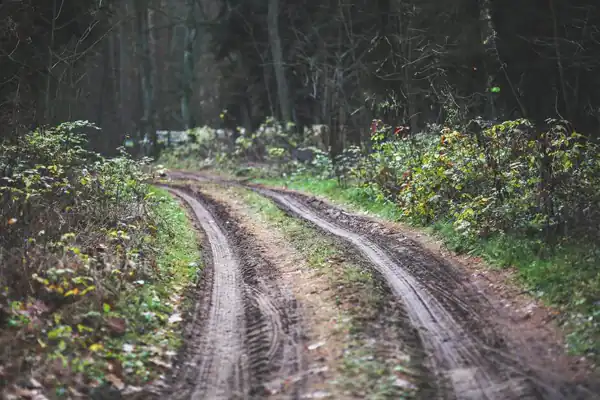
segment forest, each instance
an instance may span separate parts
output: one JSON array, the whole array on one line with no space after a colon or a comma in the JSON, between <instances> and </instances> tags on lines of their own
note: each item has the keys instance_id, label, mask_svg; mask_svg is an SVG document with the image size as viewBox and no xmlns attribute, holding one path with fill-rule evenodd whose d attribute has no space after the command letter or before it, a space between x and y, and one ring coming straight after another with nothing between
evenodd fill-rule
<instances>
[{"instance_id":1,"label":"forest","mask_svg":"<svg viewBox=\"0 0 600 400\"><path fill-rule=\"evenodd\" d=\"M0 394L5 399L288 398L594 399L599 397L600 314L600 4L590 0L452 0L288 0L4 0L0 2Z\"/></svg>"}]
</instances>

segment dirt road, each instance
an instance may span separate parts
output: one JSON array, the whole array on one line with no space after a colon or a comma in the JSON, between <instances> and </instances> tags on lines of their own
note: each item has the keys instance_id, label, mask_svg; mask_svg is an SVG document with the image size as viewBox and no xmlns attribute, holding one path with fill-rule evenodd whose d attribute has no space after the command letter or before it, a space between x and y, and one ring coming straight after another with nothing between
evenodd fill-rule
<instances>
[{"instance_id":1,"label":"dirt road","mask_svg":"<svg viewBox=\"0 0 600 400\"><path fill-rule=\"evenodd\" d=\"M186 204L204 232L211 251L207 253L208 273L204 276L202 298L198 301L203 309L199 310L192 321L193 327L188 338L188 346L170 394L169 399L226 399L258 397L264 392L263 383L269 380L271 372L276 375L289 375L298 371L297 326L293 302L278 289L276 279L270 279L270 271L257 259L250 259L252 255L243 253L243 239L239 240L240 231L236 229L223 209L183 189L169 188L171 192Z\"/></svg>"},{"instance_id":2,"label":"dirt road","mask_svg":"<svg viewBox=\"0 0 600 400\"><path fill-rule=\"evenodd\" d=\"M494 318L499 312L492 302L467 283L463 274L452 265L440 259L400 233L389 235L363 217L350 214L324 203L302 195L255 186L252 190L269 199L292 217L304 221L325 234L338 238L360 254L372 269L380 275L408 316L410 323L417 333L440 398L472 400L487 399L590 399L600 398L587 385L573 382L582 367L561 351L556 351L557 344L541 341L539 346L520 340L518 326L502 330ZM264 398L267 383L283 376L301 375L306 366L306 348L298 339L304 335L302 302L298 311L292 291L284 291L275 266L271 265L254 250L247 232L241 233L239 224L226 206L190 190L172 189L193 211L210 243L213 268L200 301L201 307L196 320L197 327L189 340L193 348L176 378L172 398ZM208 177L191 174L172 174L173 179L191 179L207 183ZM299 398L303 396L300 384L280 398ZM220 182L226 186L239 184Z\"/></svg>"}]
</instances>

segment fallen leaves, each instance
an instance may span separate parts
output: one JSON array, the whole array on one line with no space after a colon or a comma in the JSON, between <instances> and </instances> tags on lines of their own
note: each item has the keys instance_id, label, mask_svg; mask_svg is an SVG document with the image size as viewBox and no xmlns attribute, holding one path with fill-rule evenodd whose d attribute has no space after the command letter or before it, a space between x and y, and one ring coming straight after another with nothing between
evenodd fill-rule
<instances>
[{"instance_id":1,"label":"fallen leaves","mask_svg":"<svg viewBox=\"0 0 600 400\"><path fill-rule=\"evenodd\" d=\"M318 348L323 346L327 343L324 341L319 341L321 342L314 343L308 346L308 350L310 351L318 349Z\"/></svg>"},{"instance_id":2,"label":"fallen leaves","mask_svg":"<svg viewBox=\"0 0 600 400\"><path fill-rule=\"evenodd\" d=\"M19 396L14 398L16 399L19 398L23 399L32 400L48 400L48 398L41 393L41 390L37 389L36 390L26 389L18 387L17 386L14 390L14 395Z\"/></svg>"},{"instance_id":3,"label":"fallen leaves","mask_svg":"<svg viewBox=\"0 0 600 400\"><path fill-rule=\"evenodd\" d=\"M172 367L172 365L168 363L167 363L162 360L158 358L151 358L149 361L155 365L166 369L171 369Z\"/></svg>"},{"instance_id":4,"label":"fallen leaves","mask_svg":"<svg viewBox=\"0 0 600 400\"><path fill-rule=\"evenodd\" d=\"M32 377L21 386L16 385L12 387L12 390L3 392L1 397L8 400L15 399L38 400L49 400L43 393L43 387L41 383Z\"/></svg>"},{"instance_id":5,"label":"fallen leaves","mask_svg":"<svg viewBox=\"0 0 600 400\"><path fill-rule=\"evenodd\" d=\"M107 374L105 377L106 381L110 382L113 386L119 390L123 390L124 389L126 385L125 384L120 378L113 374Z\"/></svg>"}]
</instances>

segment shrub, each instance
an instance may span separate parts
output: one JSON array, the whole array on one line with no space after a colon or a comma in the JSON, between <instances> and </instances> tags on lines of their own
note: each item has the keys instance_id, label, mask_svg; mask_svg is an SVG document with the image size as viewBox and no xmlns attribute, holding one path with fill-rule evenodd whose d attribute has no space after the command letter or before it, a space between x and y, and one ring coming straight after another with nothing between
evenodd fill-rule
<instances>
[{"instance_id":1,"label":"shrub","mask_svg":"<svg viewBox=\"0 0 600 400\"><path fill-rule=\"evenodd\" d=\"M120 157L108 159L84 149L85 142L76 130L91 125L84 122L62 124L55 128L31 132L20 138L18 144L0 146L0 305L0 364L7 373L2 379L15 379L32 369L54 368L56 361L68 371L71 378L82 380L100 377L106 370L107 360L118 356L120 349L109 349L105 339L107 335L123 335L129 323L137 329L149 329L151 325L128 321L117 306L124 294L139 293L142 284L161 277L156 271L153 244L158 217L152 211L154 200L146 181L150 176L142 171L150 160L135 161L123 152ZM142 380L147 378L143 363L133 367L131 374ZM141 312L132 302L127 305ZM68 384L64 380L49 384Z\"/></svg>"},{"instance_id":2,"label":"shrub","mask_svg":"<svg viewBox=\"0 0 600 400\"><path fill-rule=\"evenodd\" d=\"M526 119L506 122L469 133L460 132L445 128L439 136L421 135L411 138L400 138L389 135L390 127L381 127L372 137L373 152L354 169L354 176L360 179L365 186L374 186L387 198L399 204L405 217L423 224L450 217L454 220L455 228L467 235L486 235L509 232L536 235L546 240L573 234L593 234L597 232L600 216L597 211L600 204L600 161L597 157L598 146L581 135L568 129L568 124L561 121L548 121L549 128L539 133Z\"/></svg>"}]
</instances>

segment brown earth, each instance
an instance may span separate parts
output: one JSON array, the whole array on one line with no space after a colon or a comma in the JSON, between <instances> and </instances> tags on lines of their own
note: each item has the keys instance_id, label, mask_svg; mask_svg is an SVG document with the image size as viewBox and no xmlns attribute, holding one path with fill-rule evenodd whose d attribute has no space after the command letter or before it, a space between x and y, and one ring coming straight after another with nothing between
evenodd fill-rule
<instances>
[{"instance_id":1,"label":"brown earth","mask_svg":"<svg viewBox=\"0 0 600 400\"><path fill-rule=\"evenodd\" d=\"M206 235L210 250L205 269L209 269L210 273L204 275L203 291L198 312L190 323L192 327L185 354L174 376L174 382L167 396L171 399L226 399L263 397L266 392L264 384L274 376L291 376L299 370L299 323L296 313L295 300L279 289L277 271L248 248L244 238L244 232L236 227L225 209L189 189L171 188L170 191L184 201L192 210Z\"/></svg>"},{"instance_id":2,"label":"brown earth","mask_svg":"<svg viewBox=\"0 0 600 400\"><path fill-rule=\"evenodd\" d=\"M296 376L278 379L268 384L277 393L287 382L304 381L305 394L300 398L326 398L363 399L363 395L345 390L338 382L344 379L342 368L344 353L359 345L343 328L345 311L349 310L355 315L360 314L369 321L370 328L365 330L367 341L384 354L387 361L413 359L412 365L407 366L411 372L410 376L398 374L397 384L410 386L419 385L421 395L431 399L435 389L430 382L423 382L426 372L423 368L422 354L415 354L414 343L417 338L410 329L407 336L406 317L389 291L381 293L384 301L381 309L370 304L364 305L357 297L368 297L374 294L358 290L346 281L333 287L331 275L343 275L345 266L344 259L330 259L327 273L316 270L309 266L304 255L291 245L281 233L269 227L264 221L260 221L244 201L240 199L240 189L225 188L221 186L204 183L200 186L204 196L208 196L220 203L226 204L236 218L236 224L247 232L253 243L253 250L258 252L280 271L281 285L290 289L298 301L304 332L304 369ZM351 259L353 263L364 263L361 257L341 242L337 247L344 251L344 258ZM372 309L357 312L360 307ZM349 340L355 341L351 346Z\"/></svg>"}]
</instances>

